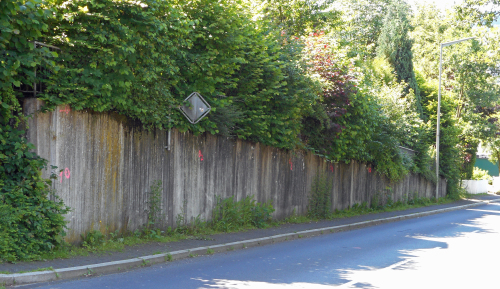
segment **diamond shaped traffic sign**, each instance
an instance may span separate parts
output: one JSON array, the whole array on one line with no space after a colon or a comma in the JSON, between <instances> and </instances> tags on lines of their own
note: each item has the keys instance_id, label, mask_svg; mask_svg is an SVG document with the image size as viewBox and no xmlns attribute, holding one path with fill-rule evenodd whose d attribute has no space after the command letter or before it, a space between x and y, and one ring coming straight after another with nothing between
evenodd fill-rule
<instances>
[{"instance_id":1,"label":"diamond shaped traffic sign","mask_svg":"<svg viewBox=\"0 0 500 289\"><path fill-rule=\"evenodd\" d=\"M179 108L186 118L193 124L198 122L209 113L211 109L210 105L206 102L200 94L196 92L194 92L184 100L191 104L188 106L182 106Z\"/></svg>"}]
</instances>

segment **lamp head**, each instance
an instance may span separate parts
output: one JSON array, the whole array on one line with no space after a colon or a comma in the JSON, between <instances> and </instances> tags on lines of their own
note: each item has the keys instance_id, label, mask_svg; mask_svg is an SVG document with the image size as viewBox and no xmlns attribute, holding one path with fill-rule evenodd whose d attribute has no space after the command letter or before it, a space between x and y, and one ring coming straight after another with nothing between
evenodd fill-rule
<instances>
[{"instance_id":1,"label":"lamp head","mask_svg":"<svg viewBox=\"0 0 500 289\"><path fill-rule=\"evenodd\" d=\"M466 38L453 41L444 43L441 43L441 46L444 47L448 46L464 41L468 40L475 39L475 37L468 37L470 38Z\"/></svg>"}]
</instances>

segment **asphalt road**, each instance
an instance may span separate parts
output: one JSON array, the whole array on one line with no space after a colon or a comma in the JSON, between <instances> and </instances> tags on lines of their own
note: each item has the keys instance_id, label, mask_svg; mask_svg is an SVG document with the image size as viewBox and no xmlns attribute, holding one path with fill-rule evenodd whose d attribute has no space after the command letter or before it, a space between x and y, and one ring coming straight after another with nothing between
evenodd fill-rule
<instances>
[{"instance_id":1,"label":"asphalt road","mask_svg":"<svg viewBox=\"0 0 500 289\"><path fill-rule=\"evenodd\" d=\"M469 209L456 211L381 225L352 231L331 234L209 256L197 257L111 275L25 286L19 288L141 288L229 288L233 289L254 288L270 289L307 288L315 289L336 288L500 288L499 250L500 242L500 204L493 203Z\"/></svg>"}]
</instances>

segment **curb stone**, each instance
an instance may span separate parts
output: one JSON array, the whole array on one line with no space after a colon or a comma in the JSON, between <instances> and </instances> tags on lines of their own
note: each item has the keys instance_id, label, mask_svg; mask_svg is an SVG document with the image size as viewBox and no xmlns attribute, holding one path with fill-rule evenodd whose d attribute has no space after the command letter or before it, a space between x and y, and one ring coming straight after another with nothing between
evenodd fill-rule
<instances>
[{"instance_id":1,"label":"curb stone","mask_svg":"<svg viewBox=\"0 0 500 289\"><path fill-rule=\"evenodd\" d=\"M207 249L211 249L215 253L223 252L265 245L280 242L338 232L358 229L371 226L427 216L441 213L470 208L482 205L496 202L500 202L500 200L491 200L487 201L479 201L476 203L424 212L385 218L366 221L356 223L283 234L260 238L229 243L196 248L146 256L118 261L82 266L34 272L6 274L0 274L0 285L6 286L46 282L88 276L119 272L125 270L162 263L168 262L168 255L172 256L172 261L202 255L210 255Z\"/></svg>"}]
</instances>

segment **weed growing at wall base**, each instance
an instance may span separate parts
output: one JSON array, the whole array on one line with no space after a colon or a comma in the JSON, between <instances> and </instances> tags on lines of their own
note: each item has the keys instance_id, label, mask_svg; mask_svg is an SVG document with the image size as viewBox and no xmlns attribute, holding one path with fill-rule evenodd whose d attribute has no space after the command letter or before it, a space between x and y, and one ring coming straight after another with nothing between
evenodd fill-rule
<instances>
[{"instance_id":1,"label":"weed growing at wall base","mask_svg":"<svg viewBox=\"0 0 500 289\"><path fill-rule=\"evenodd\" d=\"M147 227L148 229L156 226L161 225L162 217L165 217L161 210L162 192L162 182L159 180L155 180L153 184L150 189L148 204L149 209L148 210L148 220Z\"/></svg>"},{"instance_id":2,"label":"weed growing at wall base","mask_svg":"<svg viewBox=\"0 0 500 289\"><path fill-rule=\"evenodd\" d=\"M105 239L105 237L100 231L96 230L93 230L81 236L83 241L82 246L83 247L92 250L100 246L104 243Z\"/></svg>"},{"instance_id":3,"label":"weed growing at wall base","mask_svg":"<svg viewBox=\"0 0 500 289\"><path fill-rule=\"evenodd\" d=\"M274 209L271 202L269 201L265 203L256 203L252 196L248 196L240 201L235 201L233 197L230 197L226 199L217 198L216 204L212 214L212 219L210 223L211 227L215 230L225 232L236 230L239 228L246 228L253 227L262 228L267 227Z\"/></svg>"},{"instance_id":4,"label":"weed growing at wall base","mask_svg":"<svg viewBox=\"0 0 500 289\"><path fill-rule=\"evenodd\" d=\"M327 218L330 213L331 204L330 193L332 188L331 181L326 175L322 174L323 175L316 175L312 185L310 194L309 199L308 211L307 216L313 219L320 219Z\"/></svg>"}]
</instances>

